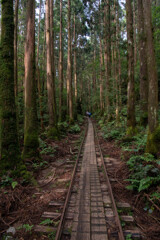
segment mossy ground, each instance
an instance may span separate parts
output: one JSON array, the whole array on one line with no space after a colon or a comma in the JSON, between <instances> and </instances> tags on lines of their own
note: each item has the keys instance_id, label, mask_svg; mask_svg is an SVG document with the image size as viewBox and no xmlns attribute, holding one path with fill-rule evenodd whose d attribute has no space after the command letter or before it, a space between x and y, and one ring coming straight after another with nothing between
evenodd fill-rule
<instances>
[{"instance_id":1,"label":"mossy ground","mask_svg":"<svg viewBox=\"0 0 160 240\"><path fill-rule=\"evenodd\" d=\"M50 127L47 132L47 137L54 140L58 140L60 136L59 132L57 127Z\"/></svg>"},{"instance_id":2,"label":"mossy ground","mask_svg":"<svg viewBox=\"0 0 160 240\"><path fill-rule=\"evenodd\" d=\"M138 133L138 129L135 127L131 127L133 126L129 127L128 127L126 132L126 136L130 138L131 137L132 137Z\"/></svg>"}]
</instances>

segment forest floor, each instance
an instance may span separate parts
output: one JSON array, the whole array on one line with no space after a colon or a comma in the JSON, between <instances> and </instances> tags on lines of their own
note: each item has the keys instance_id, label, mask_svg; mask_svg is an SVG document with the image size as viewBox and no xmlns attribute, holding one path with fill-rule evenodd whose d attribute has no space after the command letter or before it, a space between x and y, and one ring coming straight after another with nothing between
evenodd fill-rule
<instances>
[{"instance_id":1,"label":"forest floor","mask_svg":"<svg viewBox=\"0 0 160 240\"><path fill-rule=\"evenodd\" d=\"M28 169L34 173L34 178L37 185L19 184L13 189L11 185L13 180L9 178L0 181L4 184L0 187L0 239L6 240L10 239L31 240L36 239L40 240L50 239L54 239L54 233L50 234L39 234L34 232L34 227L43 223L44 219L41 217L43 213L50 210L49 203L52 201L64 201L66 196L67 190L69 186L74 166L74 162L76 161L78 151L81 141L81 134L68 133L65 137L58 141L47 139L42 143L43 147L42 157L41 162L37 163L33 163L31 159L28 163ZM12 227L17 231L12 238L7 238L6 230L11 227ZM58 225L60 217L57 216L56 221L54 221L54 226ZM60 212L60 207L55 207L55 212ZM84 128L84 126L81 127L81 133ZM68 164L68 161L72 161L72 164ZM53 153L48 153L52 150L53 149Z\"/></svg>"},{"instance_id":2,"label":"forest floor","mask_svg":"<svg viewBox=\"0 0 160 240\"><path fill-rule=\"evenodd\" d=\"M6 240L6 230L12 226L16 229L16 233L12 239L29 240L39 240L54 239L54 233L50 234L38 234L33 231L35 226L45 222L41 217L43 213L49 211L49 202L54 201L64 201L66 196L67 190L69 186L74 164L68 164L67 161L76 161L77 154L81 139L79 134L68 133L66 137L58 141L54 141L48 139L44 142L51 148L55 149L54 153L49 155L46 150L42 156L42 163L47 163L46 167L30 162L29 164L29 168L34 167L34 178L36 179L37 185L36 186L30 185L21 185L19 184L13 189L6 180L6 185L0 188L0 239ZM146 205L146 198L147 194L134 192L126 189L128 184L125 180L129 177L129 170L126 161L128 160L130 152L128 153L120 164L120 165L116 167L115 171L109 172L109 176L115 177L116 181L111 183L115 198L120 202L126 202L131 205L133 212L133 216L136 222L136 224L142 231L145 235L147 240L160 240L160 222L158 209L154 209L153 213L151 214L144 210ZM99 128L100 143L104 156L117 159L121 159L122 150L114 140L104 140L100 129ZM54 223L55 228L58 224L60 219L58 216ZM60 212L61 211L60 207L55 207L55 212ZM80 130L84 130L84 126L82 126Z\"/></svg>"},{"instance_id":3,"label":"forest floor","mask_svg":"<svg viewBox=\"0 0 160 240\"><path fill-rule=\"evenodd\" d=\"M128 167L126 163L132 153L126 153L122 160L122 150L116 142L117 141L111 140L106 140L101 136L100 139L100 145L102 149L103 155L103 156L120 160L120 164L115 166L117 167L116 168L114 172L112 171L111 173L108 169L108 176L117 180L111 183L115 199L119 202L125 202L130 204L133 214L134 219L137 226L142 232L147 240L160 240L160 208L158 209L154 208L154 212L150 213L146 210L146 206L150 205L150 209L152 207L152 203L150 202L146 199L147 195L144 192L138 193L134 191L128 190L127 191L126 187L129 183L125 180L130 178L129 177L129 171ZM99 132L101 134L99 135L103 134Z\"/></svg>"}]
</instances>

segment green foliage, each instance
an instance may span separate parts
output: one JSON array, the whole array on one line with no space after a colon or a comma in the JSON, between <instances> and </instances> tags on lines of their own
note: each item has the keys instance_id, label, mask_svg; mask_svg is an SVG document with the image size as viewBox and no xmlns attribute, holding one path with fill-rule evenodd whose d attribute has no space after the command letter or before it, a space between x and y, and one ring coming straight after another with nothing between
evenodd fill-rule
<instances>
[{"instance_id":1,"label":"green foliage","mask_svg":"<svg viewBox=\"0 0 160 240\"><path fill-rule=\"evenodd\" d=\"M11 183L12 188L15 189L15 187L19 184L17 183L19 182L15 181Z\"/></svg>"},{"instance_id":2,"label":"green foliage","mask_svg":"<svg viewBox=\"0 0 160 240\"><path fill-rule=\"evenodd\" d=\"M132 234L128 234L126 237L126 240L132 240Z\"/></svg>"},{"instance_id":3,"label":"green foliage","mask_svg":"<svg viewBox=\"0 0 160 240\"><path fill-rule=\"evenodd\" d=\"M39 137L40 150L40 154L43 155L47 155L54 156L54 154L56 150L56 148L55 150L52 146L48 145L47 144L47 143L40 138Z\"/></svg>"},{"instance_id":4,"label":"green foliage","mask_svg":"<svg viewBox=\"0 0 160 240\"><path fill-rule=\"evenodd\" d=\"M34 226L35 225L23 224L22 226L18 227L18 230L23 229L27 232L31 232Z\"/></svg>"},{"instance_id":5,"label":"green foliage","mask_svg":"<svg viewBox=\"0 0 160 240\"><path fill-rule=\"evenodd\" d=\"M0 185L2 187L12 185L13 181L14 182L13 178L12 178L8 176L6 176L4 175L1 180Z\"/></svg>"},{"instance_id":6,"label":"green foliage","mask_svg":"<svg viewBox=\"0 0 160 240\"><path fill-rule=\"evenodd\" d=\"M128 181L132 184L128 186L127 185L127 189L132 190L138 190L139 192L143 190L147 189L154 185L158 184L160 181L160 172L159 168L155 167L156 163L156 160L155 160L153 155L149 154L145 154L143 155L139 155L133 156L128 160L127 165L129 166L130 172L130 178L125 181Z\"/></svg>"},{"instance_id":7,"label":"green foliage","mask_svg":"<svg viewBox=\"0 0 160 240\"><path fill-rule=\"evenodd\" d=\"M104 138L109 140L110 138L110 140L114 139L119 140L123 137L125 136L125 128L123 126L117 127L119 126L114 126L115 122L111 122L106 125L108 126L104 126L102 127L103 135Z\"/></svg>"},{"instance_id":8,"label":"green foliage","mask_svg":"<svg viewBox=\"0 0 160 240\"><path fill-rule=\"evenodd\" d=\"M54 240L56 236L56 231L54 231L49 234L48 235L48 236L50 240Z\"/></svg>"},{"instance_id":9,"label":"green foliage","mask_svg":"<svg viewBox=\"0 0 160 240\"><path fill-rule=\"evenodd\" d=\"M76 124L74 125L69 128L69 132L72 133L79 133L81 130L78 124Z\"/></svg>"},{"instance_id":10,"label":"green foliage","mask_svg":"<svg viewBox=\"0 0 160 240\"><path fill-rule=\"evenodd\" d=\"M53 220L49 219L46 219L39 224L41 225L52 225L53 224Z\"/></svg>"}]
</instances>

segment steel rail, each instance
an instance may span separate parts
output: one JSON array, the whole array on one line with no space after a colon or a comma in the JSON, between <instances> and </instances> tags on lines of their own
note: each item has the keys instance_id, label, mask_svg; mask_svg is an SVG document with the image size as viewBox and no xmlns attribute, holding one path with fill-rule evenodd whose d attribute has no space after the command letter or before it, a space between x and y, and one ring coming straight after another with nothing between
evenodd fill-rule
<instances>
[{"instance_id":1,"label":"steel rail","mask_svg":"<svg viewBox=\"0 0 160 240\"><path fill-rule=\"evenodd\" d=\"M109 191L113 206L113 208L115 216L115 220L117 225L119 229L118 234L119 240L125 240L122 228L119 217L115 201L113 194L112 188L110 182L106 168L105 164L104 159L100 145L98 135L94 124L93 123L95 135L96 139L97 137L98 147L100 152L101 158L102 161L105 174L108 187Z\"/></svg>"},{"instance_id":2,"label":"steel rail","mask_svg":"<svg viewBox=\"0 0 160 240\"><path fill-rule=\"evenodd\" d=\"M76 161L76 162L73 172L71 181L68 191L67 195L63 209L59 225L58 224L58 228L56 234L55 240L60 240L61 234L62 236L63 225L65 220L65 216L69 201L70 198L73 185L76 172L78 165L78 161L79 163L80 156L84 142L86 138L86 134L88 129L88 122L87 124L84 135L83 139L81 143L80 147Z\"/></svg>"}]
</instances>

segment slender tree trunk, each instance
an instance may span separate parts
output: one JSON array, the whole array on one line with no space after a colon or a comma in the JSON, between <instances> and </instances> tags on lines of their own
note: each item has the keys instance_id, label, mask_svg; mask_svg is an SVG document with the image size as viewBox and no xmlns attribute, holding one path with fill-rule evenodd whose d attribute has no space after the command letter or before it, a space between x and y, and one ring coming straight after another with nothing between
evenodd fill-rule
<instances>
[{"instance_id":1,"label":"slender tree trunk","mask_svg":"<svg viewBox=\"0 0 160 240\"><path fill-rule=\"evenodd\" d=\"M103 111L103 58L102 45L102 41L100 38L100 104L101 114Z\"/></svg>"},{"instance_id":2,"label":"slender tree trunk","mask_svg":"<svg viewBox=\"0 0 160 240\"><path fill-rule=\"evenodd\" d=\"M133 3L133 20L134 34L134 65L136 68L137 62L137 43L136 34L137 36L136 29L137 31L136 22L136 6L137 0L134 0Z\"/></svg>"},{"instance_id":3,"label":"slender tree trunk","mask_svg":"<svg viewBox=\"0 0 160 240\"><path fill-rule=\"evenodd\" d=\"M121 112L122 103L121 88L122 83L121 82L121 63L120 48L120 30L119 15L119 6L118 4L117 17L117 43L118 59L118 69L119 79L118 83L119 99L119 109Z\"/></svg>"},{"instance_id":4,"label":"slender tree trunk","mask_svg":"<svg viewBox=\"0 0 160 240\"><path fill-rule=\"evenodd\" d=\"M133 17L132 4L130 0L126 0L126 5L127 23L127 33L128 51L128 91L127 114L127 135L133 135L135 131L136 122L135 117L135 97L134 78L134 48L133 29Z\"/></svg>"},{"instance_id":5,"label":"slender tree trunk","mask_svg":"<svg viewBox=\"0 0 160 240\"><path fill-rule=\"evenodd\" d=\"M15 6L14 21L14 77L15 91L15 95L17 98L18 94L18 78L17 74L18 76L17 63L17 35L18 19L18 12L19 0L16 0L15 2Z\"/></svg>"},{"instance_id":6,"label":"slender tree trunk","mask_svg":"<svg viewBox=\"0 0 160 240\"><path fill-rule=\"evenodd\" d=\"M105 55L104 53L105 66L106 84L106 107L108 121L110 118L110 96L109 98L110 87L111 69L111 32L110 27L111 29L110 18L110 2L109 0L105 0L105 6L104 23L104 27L105 31L104 38L104 43Z\"/></svg>"},{"instance_id":7,"label":"slender tree trunk","mask_svg":"<svg viewBox=\"0 0 160 240\"><path fill-rule=\"evenodd\" d=\"M78 96L77 81L77 48L76 50L77 46L76 33L76 17L74 13L74 77L75 93L75 119L77 119L77 102Z\"/></svg>"},{"instance_id":8,"label":"slender tree trunk","mask_svg":"<svg viewBox=\"0 0 160 240\"><path fill-rule=\"evenodd\" d=\"M52 50L53 45L51 43L53 40L51 32L52 32L51 23L51 19L50 21L51 16L50 11L50 0L46 0L46 45L47 49L46 53L47 57L47 84L48 100L49 118L49 130L48 134L53 137L55 128L56 128L56 124L55 107L55 99L54 93L55 95L54 89L54 85L53 70L52 65L53 61L52 57L53 55Z\"/></svg>"},{"instance_id":9,"label":"slender tree trunk","mask_svg":"<svg viewBox=\"0 0 160 240\"><path fill-rule=\"evenodd\" d=\"M148 88L147 69L147 64L146 45L146 39L144 27L144 19L143 6L143 2L142 0L138 0L138 20L139 26L138 24L139 36L139 46L140 64L140 101L142 114L141 115L141 124L146 125L148 121Z\"/></svg>"},{"instance_id":10,"label":"slender tree trunk","mask_svg":"<svg viewBox=\"0 0 160 240\"><path fill-rule=\"evenodd\" d=\"M68 0L68 51L67 68L67 82L68 98L69 110L69 114L70 122L74 121L73 120L73 108L72 91L72 76L71 55L71 2L72 1Z\"/></svg>"},{"instance_id":11,"label":"slender tree trunk","mask_svg":"<svg viewBox=\"0 0 160 240\"><path fill-rule=\"evenodd\" d=\"M42 102L41 87L40 76L39 61L39 53L40 37L40 32L41 16L41 10L42 0L40 0L39 9L39 15L38 30L38 36L37 51L36 64L37 82L38 88L39 104L40 112L41 120L40 118L41 124L41 129L44 129L43 120Z\"/></svg>"},{"instance_id":12,"label":"slender tree trunk","mask_svg":"<svg viewBox=\"0 0 160 240\"><path fill-rule=\"evenodd\" d=\"M54 99L53 106L54 117L55 127L57 124L57 118L56 103L56 99L55 82L55 66L54 49L54 27L53 29L54 21L53 23L54 18L53 13L53 9L54 5L53 4L53 0L50 0L50 36L51 40L50 38L51 50L51 64L52 70L53 92L53 101Z\"/></svg>"},{"instance_id":13,"label":"slender tree trunk","mask_svg":"<svg viewBox=\"0 0 160 240\"><path fill-rule=\"evenodd\" d=\"M116 112L115 110L116 116L116 122L119 123L119 81L118 64L118 46L119 48L118 43L118 33L117 26L118 22L117 3L118 5L117 0L114 0L114 34L113 38L114 36L114 42L113 40L114 45L113 49L114 53L113 51L114 59L114 73L113 77L115 80L115 89L116 105L115 103L116 107Z\"/></svg>"},{"instance_id":14,"label":"slender tree trunk","mask_svg":"<svg viewBox=\"0 0 160 240\"><path fill-rule=\"evenodd\" d=\"M13 41L14 37L14 21L13 4L12 0L2 1L2 26L1 24L2 30L1 37L0 60L0 103L1 101L0 108L0 145L1 143L0 150L1 159L0 162L0 170L8 170L15 169L20 163L20 153L18 141L17 127L16 110L15 98L14 85L14 45Z\"/></svg>"},{"instance_id":15,"label":"slender tree trunk","mask_svg":"<svg viewBox=\"0 0 160 240\"><path fill-rule=\"evenodd\" d=\"M25 67L25 117L24 138L24 148L23 155L24 159L30 158L38 155L38 149L39 145L38 138L38 120L37 116L36 97L36 91L35 70L35 1L31 0L27 0L27 30L25 46L25 57L24 61Z\"/></svg>"},{"instance_id":16,"label":"slender tree trunk","mask_svg":"<svg viewBox=\"0 0 160 240\"><path fill-rule=\"evenodd\" d=\"M59 42L59 82L60 86L59 103L59 118L61 122L62 120L63 112L62 110L64 101L63 103L63 50L62 29L63 25L62 27L62 0L60 0L60 25Z\"/></svg>"},{"instance_id":17,"label":"slender tree trunk","mask_svg":"<svg viewBox=\"0 0 160 240\"><path fill-rule=\"evenodd\" d=\"M147 59L148 79L149 88L148 95L148 118L149 130L148 135L147 146L146 151L150 153L155 154L159 151L160 143L160 127L158 127L158 83L157 68L156 63L155 54L152 25L151 6L150 0L143 0L144 16L145 28L147 40Z\"/></svg>"}]
</instances>

